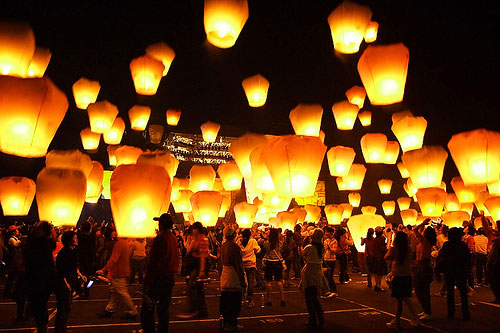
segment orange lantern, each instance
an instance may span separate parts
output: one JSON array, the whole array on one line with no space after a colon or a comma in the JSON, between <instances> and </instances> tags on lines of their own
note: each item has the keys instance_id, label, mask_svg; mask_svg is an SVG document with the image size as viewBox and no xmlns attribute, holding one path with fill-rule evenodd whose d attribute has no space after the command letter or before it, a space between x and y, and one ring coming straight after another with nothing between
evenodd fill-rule
<instances>
[{"instance_id":1,"label":"orange lantern","mask_svg":"<svg viewBox=\"0 0 500 333\"><path fill-rule=\"evenodd\" d=\"M95 103L101 87L98 81L93 81L87 79L83 77L77 81L73 84L72 89L75 101L77 108L85 110L91 103Z\"/></svg>"},{"instance_id":2,"label":"orange lantern","mask_svg":"<svg viewBox=\"0 0 500 333\"><path fill-rule=\"evenodd\" d=\"M199 191L211 191L214 185L216 174L212 166L208 165L193 165L190 170L189 188L195 193Z\"/></svg>"},{"instance_id":3,"label":"orange lantern","mask_svg":"<svg viewBox=\"0 0 500 333\"><path fill-rule=\"evenodd\" d=\"M192 195L190 199L191 203L194 220L202 223L206 227L211 227L216 226L222 202L222 196L219 192L215 191L199 191Z\"/></svg>"},{"instance_id":4,"label":"orange lantern","mask_svg":"<svg viewBox=\"0 0 500 333\"><path fill-rule=\"evenodd\" d=\"M463 132L452 136L448 144L449 150L465 185L477 185L498 182L500 179L500 132L490 131L483 129L478 129L473 131Z\"/></svg>"},{"instance_id":5,"label":"orange lantern","mask_svg":"<svg viewBox=\"0 0 500 333\"><path fill-rule=\"evenodd\" d=\"M247 133L234 141L230 144L229 150L231 153L243 176L243 177L247 178L252 176L252 172L249 157L251 152L255 149L263 146L266 144L267 140L265 136L251 133Z\"/></svg>"},{"instance_id":6,"label":"orange lantern","mask_svg":"<svg viewBox=\"0 0 500 333\"><path fill-rule=\"evenodd\" d=\"M309 222L318 223L321 217L321 209L320 207L316 205L306 204L304 207L307 213L305 220L305 221Z\"/></svg>"},{"instance_id":7,"label":"orange lantern","mask_svg":"<svg viewBox=\"0 0 500 333\"><path fill-rule=\"evenodd\" d=\"M104 142L107 144L120 144L122 138L125 130L125 123L122 118L118 117L116 117L110 129L103 134Z\"/></svg>"},{"instance_id":8,"label":"orange lantern","mask_svg":"<svg viewBox=\"0 0 500 333\"><path fill-rule=\"evenodd\" d=\"M97 133L104 133L111 129L114 121L119 112L116 106L112 104L107 101L102 101L100 102L92 103L88 105L87 110L89 118L90 125L92 132Z\"/></svg>"},{"instance_id":9,"label":"orange lantern","mask_svg":"<svg viewBox=\"0 0 500 333\"><path fill-rule=\"evenodd\" d=\"M307 211L302 207L297 207L290 210L295 213L296 213L298 218L297 219L297 223L301 224L306 221L305 220L307 215Z\"/></svg>"},{"instance_id":10,"label":"orange lantern","mask_svg":"<svg viewBox=\"0 0 500 333\"><path fill-rule=\"evenodd\" d=\"M384 161L385 153L387 146L387 138L385 134L379 133L366 133L361 139L361 149L366 163L381 163Z\"/></svg>"},{"instance_id":11,"label":"orange lantern","mask_svg":"<svg viewBox=\"0 0 500 333\"><path fill-rule=\"evenodd\" d=\"M233 209L235 214L236 222L240 228L251 228L254 222L258 209L257 205L250 204L246 202L240 202L235 204Z\"/></svg>"},{"instance_id":12,"label":"orange lantern","mask_svg":"<svg viewBox=\"0 0 500 333\"><path fill-rule=\"evenodd\" d=\"M401 218L404 225L415 225L417 220L417 215L418 217L417 211L414 209L407 209L405 210L401 210L400 213Z\"/></svg>"},{"instance_id":13,"label":"orange lantern","mask_svg":"<svg viewBox=\"0 0 500 333\"><path fill-rule=\"evenodd\" d=\"M87 184L85 201L89 203L97 203L100 197L103 190L103 184L102 186L103 181L104 171L103 167L100 163L96 161L92 161L92 168L90 173L87 179Z\"/></svg>"},{"instance_id":14,"label":"orange lantern","mask_svg":"<svg viewBox=\"0 0 500 333\"><path fill-rule=\"evenodd\" d=\"M177 126L181 116L181 110L169 109L168 111L167 109L166 116L167 124L170 126Z\"/></svg>"},{"instance_id":15,"label":"orange lantern","mask_svg":"<svg viewBox=\"0 0 500 333\"><path fill-rule=\"evenodd\" d=\"M427 121L422 117L414 117L408 116L393 123L391 128L399 142L403 151L404 152L421 148L423 144L423 140L427 126Z\"/></svg>"},{"instance_id":16,"label":"orange lantern","mask_svg":"<svg viewBox=\"0 0 500 333\"><path fill-rule=\"evenodd\" d=\"M168 150L156 150L152 152L147 151L141 154L138 158L136 164L152 164L164 167L167 172L172 183L176 174L179 165L179 161L173 156L172 156ZM177 179L177 188L181 187L180 186L180 181L181 180ZM174 187L174 185L171 186Z\"/></svg>"},{"instance_id":17,"label":"orange lantern","mask_svg":"<svg viewBox=\"0 0 500 333\"><path fill-rule=\"evenodd\" d=\"M208 42L217 47L225 49L234 46L239 35L242 29L249 16L247 0L205 0L204 11L204 26Z\"/></svg>"},{"instance_id":18,"label":"orange lantern","mask_svg":"<svg viewBox=\"0 0 500 333\"><path fill-rule=\"evenodd\" d=\"M220 126L218 123L208 121L204 123L203 123L200 128L201 128L203 139L206 142L215 142Z\"/></svg>"},{"instance_id":19,"label":"orange lantern","mask_svg":"<svg viewBox=\"0 0 500 333\"><path fill-rule=\"evenodd\" d=\"M455 193L448 193L447 196L445 203L445 207L446 211L456 211L460 210L461 206Z\"/></svg>"},{"instance_id":20,"label":"orange lantern","mask_svg":"<svg viewBox=\"0 0 500 333\"><path fill-rule=\"evenodd\" d=\"M39 78L43 77L51 58L51 53L49 49L38 47L36 47L35 52L31 61L28 68L27 73L26 73L28 77L34 77Z\"/></svg>"},{"instance_id":21,"label":"orange lantern","mask_svg":"<svg viewBox=\"0 0 500 333\"><path fill-rule=\"evenodd\" d=\"M474 203L477 199L480 192L486 189L486 186L484 185L465 186L465 185L461 177L454 177L451 181L451 185L460 203Z\"/></svg>"},{"instance_id":22,"label":"orange lantern","mask_svg":"<svg viewBox=\"0 0 500 333\"><path fill-rule=\"evenodd\" d=\"M277 195L274 193L263 193L262 196L262 200L264 205L271 208L287 209L290 203L291 199L292 198L287 198L281 197Z\"/></svg>"},{"instance_id":23,"label":"orange lantern","mask_svg":"<svg viewBox=\"0 0 500 333\"><path fill-rule=\"evenodd\" d=\"M223 186L225 191L232 191L241 189L242 176L238 167L234 161L229 163L221 164L218 168L217 172L222 181Z\"/></svg>"},{"instance_id":24,"label":"orange lantern","mask_svg":"<svg viewBox=\"0 0 500 333\"><path fill-rule=\"evenodd\" d=\"M380 179L377 183L381 194L390 194L392 186L393 181L388 179Z\"/></svg>"},{"instance_id":25,"label":"orange lantern","mask_svg":"<svg viewBox=\"0 0 500 333\"><path fill-rule=\"evenodd\" d=\"M475 203L474 204L478 212L479 212L483 211L485 216L491 216L488 209L486 208L484 204L486 200L495 196L490 195L487 190L485 190L480 192Z\"/></svg>"},{"instance_id":26,"label":"orange lantern","mask_svg":"<svg viewBox=\"0 0 500 333\"><path fill-rule=\"evenodd\" d=\"M162 62L155 59L146 55L133 59L130 63L130 69L135 89L137 94L144 95L155 95L159 86L165 67Z\"/></svg>"},{"instance_id":27,"label":"orange lantern","mask_svg":"<svg viewBox=\"0 0 500 333\"><path fill-rule=\"evenodd\" d=\"M403 186L404 189L408 196L412 197L416 195L416 193L418 190L413 184L413 183L411 180L411 178L408 178L406 182Z\"/></svg>"},{"instance_id":28,"label":"orange lantern","mask_svg":"<svg viewBox=\"0 0 500 333\"><path fill-rule=\"evenodd\" d=\"M147 106L135 105L129 109L128 113L131 126L131 129L137 131L144 131L148 123L150 116L151 112L151 108Z\"/></svg>"},{"instance_id":29,"label":"orange lantern","mask_svg":"<svg viewBox=\"0 0 500 333\"><path fill-rule=\"evenodd\" d=\"M24 77L26 73L32 58L35 52L35 38L31 27L27 22L3 21L0 24L0 45L2 46L0 52L0 74L13 76Z\"/></svg>"},{"instance_id":30,"label":"orange lantern","mask_svg":"<svg viewBox=\"0 0 500 333\"><path fill-rule=\"evenodd\" d=\"M413 113L412 112L408 110L404 110L404 111L395 112L391 117L392 123L393 124L400 120L401 120L407 117L414 117Z\"/></svg>"},{"instance_id":31,"label":"orange lantern","mask_svg":"<svg viewBox=\"0 0 500 333\"><path fill-rule=\"evenodd\" d=\"M2 177L0 180L0 202L4 216L27 216L34 198L36 188L34 180L24 177Z\"/></svg>"},{"instance_id":32,"label":"orange lantern","mask_svg":"<svg viewBox=\"0 0 500 333\"><path fill-rule=\"evenodd\" d=\"M334 48L338 52L346 54L352 54L358 52L367 27L371 19L372 13L369 7L357 4L353 2L344 1L329 15L328 20L330 27Z\"/></svg>"},{"instance_id":33,"label":"orange lantern","mask_svg":"<svg viewBox=\"0 0 500 333\"><path fill-rule=\"evenodd\" d=\"M470 214L465 211L449 211L442 214L443 223L449 227L450 228L454 227L461 228L462 228L463 224L464 221L468 221L470 218Z\"/></svg>"},{"instance_id":34,"label":"orange lantern","mask_svg":"<svg viewBox=\"0 0 500 333\"><path fill-rule=\"evenodd\" d=\"M162 41L157 43L150 45L146 48L146 54L152 58L162 62L164 66L162 76L166 76L173 61L175 57L175 53L173 49L168 45Z\"/></svg>"},{"instance_id":35,"label":"orange lantern","mask_svg":"<svg viewBox=\"0 0 500 333\"><path fill-rule=\"evenodd\" d=\"M487 209L491 216L495 221L500 221L500 196L496 196L488 198L484 201L484 205Z\"/></svg>"},{"instance_id":36,"label":"orange lantern","mask_svg":"<svg viewBox=\"0 0 500 333\"><path fill-rule=\"evenodd\" d=\"M396 164L397 159L399 155L399 149L400 149L399 145L397 141L387 141L386 152L385 150L383 162L385 164Z\"/></svg>"},{"instance_id":37,"label":"orange lantern","mask_svg":"<svg viewBox=\"0 0 500 333\"><path fill-rule=\"evenodd\" d=\"M440 146L425 146L422 148L405 152L402 156L402 160L409 172L411 181L417 189L435 187L440 187L443 175L445 165L448 154L444 148Z\"/></svg>"},{"instance_id":38,"label":"orange lantern","mask_svg":"<svg viewBox=\"0 0 500 333\"><path fill-rule=\"evenodd\" d=\"M325 214L329 224L340 224L342 221L344 208L340 205L334 204L330 204L325 206Z\"/></svg>"},{"instance_id":39,"label":"orange lantern","mask_svg":"<svg viewBox=\"0 0 500 333\"><path fill-rule=\"evenodd\" d=\"M109 145L107 148L108 153L109 165L112 166L116 166L117 163L116 158L116 150L122 146L120 145Z\"/></svg>"},{"instance_id":40,"label":"orange lantern","mask_svg":"<svg viewBox=\"0 0 500 333\"><path fill-rule=\"evenodd\" d=\"M266 78L259 74L252 76L247 78L242 81L242 85L246 95L250 107L259 107L263 106L266 102L268 91L270 84Z\"/></svg>"},{"instance_id":41,"label":"orange lantern","mask_svg":"<svg viewBox=\"0 0 500 333\"><path fill-rule=\"evenodd\" d=\"M392 216L394 214L395 208L395 204L397 204L393 201L384 201L382 204L383 212L384 210L384 215L388 216Z\"/></svg>"},{"instance_id":42,"label":"orange lantern","mask_svg":"<svg viewBox=\"0 0 500 333\"><path fill-rule=\"evenodd\" d=\"M51 150L46 156L46 168L58 169L79 170L83 172L86 178L91 173L92 167L92 162L90 158L87 154L83 153L78 150Z\"/></svg>"},{"instance_id":43,"label":"orange lantern","mask_svg":"<svg viewBox=\"0 0 500 333\"><path fill-rule=\"evenodd\" d=\"M149 125L148 128L149 135L150 141L153 144L160 144L162 140L164 131L164 127L161 125Z\"/></svg>"},{"instance_id":44,"label":"orange lantern","mask_svg":"<svg viewBox=\"0 0 500 333\"><path fill-rule=\"evenodd\" d=\"M282 229L283 230L294 230L294 226L296 225L298 220L298 216L296 212L286 211L282 211L284 212L279 212L277 215L277 221L276 226Z\"/></svg>"},{"instance_id":45,"label":"orange lantern","mask_svg":"<svg viewBox=\"0 0 500 333\"><path fill-rule=\"evenodd\" d=\"M171 185L169 177L165 169L156 165L138 164L136 165L120 165L113 172L110 182L111 197L110 204L117 232L119 237L143 238L155 236L155 231L157 224L153 219L165 211L161 209L165 204L165 200L169 201L171 192Z\"/></svg>"},{"instance_id":46,"label":"orange lantern","mask_svg":"<svg viewBox=\"0 0 500 333\"><path fill-rule=\"evenodd\" d=\"M75 226L80 216L85 200L87 179L83 172L77 169L71 170L67 169L45 168L37 175L36 186L36 200L38 208L38 213L40 221L47 221L52 223L56 226Z\"/></svg>"},{"instance_id":47,"label":"orange lantern","mask_svg":"<svg viewBox=\"0 0 500 333\"><path fill-rule=\"evenodd\" d=\"M384 218L380 215L374 214L359 214L351 217L347 223L348 227L357 250L360 252L364 252L364 246L361 245L361 239L366 237L367 232L369 228L375 228L378 226L385 226L386 222Z\"/></svg>"},{"instance_id":48,"label":"orange lantern","mask_svg":"<svg viewBox=\"0 0 500 333\"><path fill-rule=\"evenodd\" d=\"M171 202L173 203L174 209L176 213L180 213L191 212L192 209L190 200L193 193L192 191L184 189L180 189L178 192L178 196L177 200Z\"/></svg>"},{"instance_id":49,"label":"orange lantern","mask_svg":"<svg viewBox=\"0 0 500 333\"><path fill-rule=\"evenodd\" d=\"M372 118L372 112L370 111L363 111L358 113L358 119L359 119L362 126L365 127L371 126Z\"/></svg>"},{"instance_id":50,"label":"orange lantern","mask_svg":"<svg viewBox=\"0 0 500 333\"><path fill-rule=\"evenodd\" d=\"M409 209L412 199L411 197L401 197L397 199L397 201L400 211L406 210Z\"/></svg>"},{"instance_id":51,"label":"orange lantern","mask_svg":"<svg viewBox=\"0 0 500 333\"><path fill-rule=\"evenodd\" d=\"M491 195L498 196L500 195L500 181L492 183L488 184L487 183L488 190Z\"/></svg>"},{"instance_id":52,"label":"orange lantern","mask_svg":"<svg viewBox=\"0 0 500 333\"><path fill-rule=\"evenodd\" d=\"M378 33L379 24L378 23L374 21L370 21L370 22L367 27L364 34L364 41L367 43L371 43L375 41L376 41Z\"/></svg>"},{"instance_id":53,"label":"orange lantern","mask_svg":"<svg viewBox=\"0 0 500 333\"><path fill-rule=\"evenodd\" d=\"M362 214L376 214L376 207L372 206L363 206L361 209Z\"/></svg>"},{"instance_id":54,"label":"orange lantern","mask_svg":"<svg viewBox=\"0 0 500 333\"><path fill-rule=\"evenodd\" d=\"M332 109L333 114L335 119L336 125L339 130L352 130L357 116L359 111L359 106L352 104L347 101L342 101L337 103L333 104Z\"/></svg>"},{"instance_id":55,"label":"orange lantern","mask_svg":"<svg viewBox=\"0 0 500 333\"><path fill-rule=\"evenodd\" d=\"M340 146L336 146L329 149L327 153L327 156L330 173L331 176L342 177L347 176L354 160L355 156L355 152L353 148L349 147Z\"/></svg>"},{"instance_id":56,"label":"orange lantern","mask_svg":"<svg viewBox=\"0 0 500 333\"><path fill-rule=\"evenodd\" d=\"M422 188L424 189L419 189L416 195L418 199L418 203L420 207L422 214L427 217L438 217L442 214L446 199L447 194L443 189L439 188Z\"/></svg>"},{"instance_id":57,"label":"orange lantern","mask_svg":"<svg viewBox=\"0 0 500 333\"><path fill-rule=\"evenodd\" d=\"M137 161L139 157L143 152L141 148L130 146L124 145L122 146L114 146L113 147L117 147L114 153L116 160L116 166L122 165L135 164L136 164ZM109 148L113 146L108 146L108 152L110 152Z\"/></svg>"},{"instance_id":58,"label":"orange lantern","mask_svg":"<svg viewBox=\"0 0 500 333\"><path fill-rule=\"evenodd\" d=\"M301 135L314 136L318 137L321 125L321 121L323 112L322 106L318 104L299 104L297 107L290 111L289 116L290 121L294 129L296 135Z\"/></svg>"},{"instance_id":59,"label":"orange lantern","mask_svg":"<svg viewBox=\"0 0 500 333\"><path fill-rule=\"evenodd\" d=\"M358 71L369 98L372 105L388 105L401 102L403 98L406 80L409 58L409 52L407 47L401 43L381 46L368 46L361 56L358 62Z\"/></svg>"},{"instance_id":60,"label":"orange lantern","mask_svg":"<svg viewBox=\"0 0 500 333\"><path fill-rule=\"evenodd\" d=\"M90 128L85 128L80 132L81 142L82 140L82 145L85 150L90 150L90 151L98 149L98 148L100 141L101 134L92 132Z\"/></svg>"},{"instance_id":61,"label":"orange lantern","mask_svg":"<svg viewBox=\"0 0 500 333\"><path fill-rule=\"evenodd\" d=\"M349 193L348 198L350 206L351 205L354 207L359 207L361 199L361 197L360 193L358 193L352 192L354 193Z\"/></svg>"},{"instance_id":62,"label":"orange lantern","mask_svg":"<svg viewBox=\"0 0 500 333\"><path fill-rule=\"evenodd\" d=\"M361 190L364 179L366 172L366 167L362 164L352 164L352 165L347 176L342 178L344 179L343 180L346 184L347 189L352 191L356 191Z\"/></svg>"},{"instance_id":63,"label":"orange lantern","mask_svg":"<svg viewBox=\"0 0 500 333\"><path fill-rule=\"evenodd\" d=\"M179 178L173 177L169 177L171 178L172 182L171 200L171 201L175 201L178 200L179 196L180 185L180 181ZM168 175L170 176L170 174Z\"/></svg>"},{"instance_id":64,"label":"orange lantern","mask_svg":"<svg viewBox=\"0 0 500 333\"><path fill-rule=\"evenodd\" d=\"M463 211L467 212L470 215L468 216L472 216L472 213L474 208L474 204L472 203L461 203L460 206L460 210Z\"/></svg>"},{"instance_id":65,"label":"orange lantern","mask_svg":"<svg viewBox=\"0 0 500 333\"><path fill-rule=\"evenodd\" d=\"M351 204L347 203L344 203L340 204L343 209L342 219L348 219L350 218L352 213L353 207Z\"/></svg>"},{"instance_id":66,"label":"orange lantern","mask_svg":"<svg viewBox=\"0 0 500 333\"><path fill-rule=\"evenodd\" d=\"M397 167L400 173L402 178L404 179L409 178L409 174L408 170L402 162L398 162L400 163L397 163Z\"/></svg>"},{"instance_id":67,"label":"orange lantern","mask_svg":"<svg viewBox=\"0 0 500 333\"><path fill-rule=\"evenodd\" d=\"M348 190L347 187L347 185L342 178L343 177L338 177L337 176L336 181L339 191L343 191Z\"/></svg>"},{"instance_id":68,"label":"orange lantern","mask_svg":"<svg viewBox=\"0 0 500 333\"><path fill-rule=\"evenodd\" d=\"M274 183L267 167L263 159L262 154L263 147L259 147L252 151L250 155L250 161L252 173L252 182L256 190L265 193L270 193L275 191Z\"/></svg>"},{"instance_id":69,"label":"orange lantern","mask_svg":"<svg viewBox=\"0 0 500 333\"><path fill-rule=\"evenodd\" d=\"M231 193L229 192L221 192L222 198L221 208L218 216L224 218L231 204Z\"/></svg>"},{"instance_id":70,"label":"orange lantern","mask_svg":"<svg viewBox=\"0 0 500 333\"><path fill-rule=\"evenodd\" d=\"M0 76L0 149L3 153L26 157L41 157L45 155L48 147L66 113L68 106L68 101L63 92L56 87L48 77L32 79L23 79L7 76Z\"/></svg>"},{"instance_id":71,"label":"orange lantern","mask_svg":"<svg viewBox=\"0 0 500 333\"><path fill-rule=\"evenodd\" d=\"M358 86L353 86L353 87L347 90L345 94L349 103L356 105L361 109L363 107L366 96L366 91L364 87Z\"/></svg>"}]
</instances>

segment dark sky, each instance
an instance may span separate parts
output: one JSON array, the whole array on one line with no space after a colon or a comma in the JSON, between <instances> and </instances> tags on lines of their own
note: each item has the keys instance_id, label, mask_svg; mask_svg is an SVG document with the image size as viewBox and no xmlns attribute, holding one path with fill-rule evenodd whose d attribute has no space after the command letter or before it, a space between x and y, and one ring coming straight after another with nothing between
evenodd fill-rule
<instances>
[{"instance_id":1,"label":"dark sky","mask_svg":"<svg viewBox=\"0 0 500 333\"><path fill-rule=\"evenodd\" d=\"M152 2L89 2L60 6L3 0L0 6L0 18L27 20L34 29L37 44L52 50L52 58L46 73L66 94L70 102L68 112L51 145L51 149L81 148L79 131L89 125L86 112L75 108L71 85L82 76L99 81L102 86L98 100L106 99L119 107L120 115L128 123L127 110L134 104L150 105L153 111L150 123L165 124L165 111L169 108L179 108L184 112L176 131L198 133L200 124L208 120L221 123L221 135L240 135L247 131L275 134L294 133L287 115L299 103L321 103L324 108L322 128L326 133L326 144L330 147L338 144L353 146L357 151L356 163L364 163L358 141L365 132L385 132L392 141L390 115L395 111L408 109L428 120L428 127L424 143L446 145L452 134L481 127L500 131L498 103L499 53L499 12L492 1L459 2L455 1L359 1L370 5L374 20L380 23L377 44L402 42L410 49L410 61L404 102L390 107L371 107L367 98L365 109L373 111L373 125L366 130L357 121L354 131L338 132L331 110L332 104L345 98L344 91L356 84L361 84L356 68L357 62L366 45L355 55L335 55L326 17L342 1L298 0L249 0L249 17L235 46L226 50L219 49L206 42L203 24L203 1L181 0ZM161 40L165 41L176 51L176 57L167 76L163 78L157 94L151 97L140 96L135 93L129 69L130 60L145 53L145 47ZM379 205L382 199L374 182L380 177L395 179L393 194L384 200L396 198L404 193L396 167L369 165L362 203ZM264 107L255 109L248 106L240 80L259 72L270 80L268 100ZM43 159L23 159L0 154L1 176L22 175L34 178L44 163ZM327 181L327 202L346 202L347 193L339 194L333 180L323 171L321 177ZM123 143L142 143L141 135L128 130ZM107 165L105 146L101 140L99 152L92 157ZM444 179L448 181L458 173L449 158Z\"/></svg>"}]
</instances>

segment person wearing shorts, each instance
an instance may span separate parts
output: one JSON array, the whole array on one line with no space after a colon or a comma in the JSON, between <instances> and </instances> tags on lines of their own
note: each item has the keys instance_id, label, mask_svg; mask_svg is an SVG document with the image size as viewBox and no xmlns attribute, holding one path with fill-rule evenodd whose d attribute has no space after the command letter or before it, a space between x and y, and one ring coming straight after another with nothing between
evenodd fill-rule
<instances>
[{"instance_id":1,"label":"person wearing shorts","mask_svg":"<svg viewBox=\"0 0 500 333\"><path fill-rule=\"evenodd\" d=\"M283 272L283 266L282 262L283 260L281 252L281 245L279 241L279 233L278 229L269 229L269 239L264 244L265 255L264 256L264 275L266 282L267 299L265 303L266 306L272 306L272 302L271 298L272 292L272 282L275 281L278 286L280 294L280 305L285 307L285 302L282 282Z\"/></svg>"}]
</instances>

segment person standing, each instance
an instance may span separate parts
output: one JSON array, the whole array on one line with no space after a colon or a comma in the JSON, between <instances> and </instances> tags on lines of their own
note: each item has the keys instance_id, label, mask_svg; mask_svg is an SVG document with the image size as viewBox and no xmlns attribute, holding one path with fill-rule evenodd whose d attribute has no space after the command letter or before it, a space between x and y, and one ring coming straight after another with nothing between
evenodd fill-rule
<instances>
[{"instance_id":1,"label":"person standing","mask_svg":"<svg viewBox=\"0 0 500 333\"><path fill-rule=\"evenodd\" d=\"M365 255L367 266L367 279L368 283L367 284L368 288L372 288L372 277L374 261L374 230L373 228L369 228L367 232L367 237L361 239L361 246L365 245Z\"/></svg>"},{"instance_id":2,"label":"person standing","mask_svg":"<svg viewBox=\"0 0 500 333\"><path fill-rule=\"evenodd\" d=\"M466 244L469 249L470 253L470 266L473 267L475 264L475 242L474 238L476 230L472 224L469 224L464 230L464 235L462 239L462 241ZM474 282L474 276L472 268L471 270L469 271L469 275L467 279L469 292L472 293L475 285Z\"/></svg>"},{"instance_id":3,"label":"person standing","mask_svg":"<svg viewBox=\"0 0 500 333\"><path fill-rule=\"evenodd\" d=\"M329 289L336 297L337 293L337 288L333 277L335 269L336 261L336 254L338 246L337 241L334 236L334 229L328 226L324 228L325 234L325 238L323 243L324 249L324 261L327 269L325 273Z\"/></svg>"},{"instance_id":4,"label":"person standing","mask_svg":"<svg viewBox=\"0 0 500 333\"><path fill-rule=\"evenodd\" d=\"M144 270L147 256L146 253L146 242L145 238L138 238L133 240L132 246L131 269L131 273L129 281L130 285L135 283L135 276L138 275L138 282L141 286L143 282Z\"/></svg>"},{"instance_id":5,"label":"person standing","mask_svg":"<svg viewBox=\"0 0 500 333\"><path fill-rule=\"evenodd\" d=\"M338 250L336 256L339 263L339 284L346 284L352 280L349 277L347 272L348 262L348 255L350 252L350 248L353 243L352 239L350 235L344 228L340 228L336 234L338 245Z\"/></svg>"},{"instance_id":6,"label":"person standing","mask_svg":"<svg viewBox=\"0 0 500 333\"><path fill-rule=\"evenodd\" d=\"M375 227L375 233L376 237L373 241L373 253L371 268L372 273L375 279L375 284L374 291L379 292L385 292L381 285L382 277L387 274L387 265L384 257L387 251L386 243L386 239L383 233L383 227Z\"/></svg>"},{"instance_id":7,"label":"person standing","mask_svg":"<svg viewBox=\"0 0 500 333\"><path fill-rule=\"evenodd\" d=\"M260 253L261 249L256 240L251 237L252 233L250 229L245 229L242 233L241 247L243 264L246 277L247 281L247 305L250 309L255 306L253 299L254 280L257 272L256 269L256 254Z\"/></svg>"},{"instance_id":8,"label":"person standing","mask_svg":"<svg viewBox=\"0 0 500 333\"><path fill-rule=\"evenodd\" d=\"M476 279L477 285L488 285L488 279L486 274L487 251L488 239L486 236L482 227L477 230L477 234L478 235L474 236L475 248L476 272Z\"/></svg>"},{"instance_id":9,"label":"person standing","mask_svg":"<svg viewBox=\"0 0 500 333\"><path fill-rule=\"evenodd\" d=\"M272 306L272 301L271 297L272 293L272 281L274 280L278 286L280 294L280 305L285 307L285 302L282 282L283 272L283 266L281 252L281 245L279 241L279 230L274 228L269 230L269 239L264 244L265 255L264 256L264 273L266 282L267 300L265 303L266 306Z\"/></svg>"},{"instance_id":10,"label":"person standing","mask_svg":"<svg viewBox=\"0 0 500 333\"><path fill-rule=\"evenodd\" d=\"M90 281L90 276L95 272L96 248L96 242L95 233L92 233L92 224L93 220L90 216L87 221L83 222L81 228L77 231L78 243L77 250L78 260L80 267L81 273L86 277L86 281ZM77 292L78 292L83 299L87 299L89 296L89 288L87 288L85 283L83 288L78 288Z\"/></svg>"},{"instance_id":11,"label":"person standing","mask_svg":"<svg viewBox=\"0 0 500 333\"><path fill-rule=\"evenodd\" d=\"M17 280L19 276L21 271L22 259L21 242L20 237L19 226L11 225L8 229L9 237L7 243L7 277L4 288L4 297L7 298L11 297Z\"/></svg>"}]
</instances>

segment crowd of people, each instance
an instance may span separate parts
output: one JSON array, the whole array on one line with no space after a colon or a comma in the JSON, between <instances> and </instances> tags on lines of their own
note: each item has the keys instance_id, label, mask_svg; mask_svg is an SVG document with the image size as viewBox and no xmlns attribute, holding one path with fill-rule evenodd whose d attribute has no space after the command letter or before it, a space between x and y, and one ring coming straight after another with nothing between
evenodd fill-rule
<instances>
[{"instance_id":1,"label":"crowd of people","mask_svg":"<svg viewBox=\"0 0 500 333\"><path fill-rule=\"evenodd\" d=\"M464 221L463 228L451 228L427 219L415 226L379 226L369 229L360 242L365 249L356 249L347 225L332 226L323 222L297 224L293 230L283 230L266 226L256 226L250 229L240 229L235 223L207 229L199 222L177 229L168 213L154 219L158 222L157 236L153 239L137 239L118 237L113 223L97 223L91 218L73 230L53 227L49 222L41 221L31 226L14 224L2 229L1 260L6 263L4 297L12 297L17 305L17 321L23 321L33 317L39 332L47 332L49 296L54 293L57 301L55 332L65 332L73 298L90 298L90 287L97 278L109 283L109 298L107 306L98 316L104 318L114 317L120 303L125 307L121 316L122 320L134 320L139 315L143 332L168 332L169 310L175 274L185 276L188 301L186 312L178 317L185 319L208 317L208 310L205 297L205 286L215 274L220 280L220 313L224 331L241 331L237 319L243 306L250 308L257 306L253 291L260 289L266 291L261 307L286 306L284 288L296 285L302 291L310 317L305 324L310 329L324 326L324 316L320 300L338 296L337 284L349 284L348 262L352 263L351 272L358 272L367 277L367 285L379 294L385 292L384 279L391 290L391 295L396 301L395 318L386 326L399 329L404 304L413 316L410 326L420 326L420 321L433 319L430 284L434 279L441 283L440 291L434 296L447 297L448 317L455 318L454 290L460 292L462 320L470 320L468 297L477 285L489 285L495 297L494 302L500 303L500 241L498 225L493 228L489 220L480 215L481 227L476 230L472 221ZM132 301L128 286L138 281L142 304L139 311ZM421 310L420 314L411 300L414 292ZM273 300L273 287L279 291L279 300ZM333 277L338 261L338 281ZM154 320L156 312L159 319L157 329Z\"/></svg>"}]
</instances>

